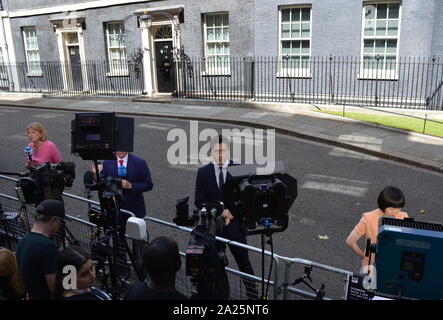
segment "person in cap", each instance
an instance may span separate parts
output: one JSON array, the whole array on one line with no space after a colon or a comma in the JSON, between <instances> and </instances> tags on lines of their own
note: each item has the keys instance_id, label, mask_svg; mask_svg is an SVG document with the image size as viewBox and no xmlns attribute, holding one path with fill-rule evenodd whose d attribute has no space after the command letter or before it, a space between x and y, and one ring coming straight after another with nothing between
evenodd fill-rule
<instances>
[{"instance_id":1,"label":"person in cap","mask_svg":"<svg viewBox=\"0 0 443 320\"><path fill-rule=\"evenodd\" d=\"M47 300L52 299L52 295L55 287L55 278L58 254L58 250L56 244L49 239L56 234L60 228L65 215L64 205L58 200L47 199L41 202L36 208L35 222L30 232L25 235L19 242L16 253L19 271L30 300Z\"/></svg>"}]
</instances>

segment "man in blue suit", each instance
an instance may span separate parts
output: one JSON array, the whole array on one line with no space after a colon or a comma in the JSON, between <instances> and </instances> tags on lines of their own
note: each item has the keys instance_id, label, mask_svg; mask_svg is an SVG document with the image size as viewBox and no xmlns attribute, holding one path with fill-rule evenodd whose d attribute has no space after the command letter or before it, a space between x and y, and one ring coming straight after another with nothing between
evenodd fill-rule
<instances>
[{"instance_id":1,"label":"man in blue suit","mask_svg":"<svg viewBox=\"0 0 443 320\"><path fill-rule=\"evenodd\" d=\"M236 165L230 159L229 142L227 138L220 135L214 138L211 143L211 153L213 158L212 162L198 169L195 190L195 206L200 209L204 203L218 202L223 200L222 190L221 185L233 178L227 170L228 166ZM217 235L234 241L247 244L245 226L237 215L235 217L227 207L221 215L225 220L225 227L222 234ZM250 274L254 274L252 266L250 262L247 249L229 244L230 250L236 261L240 271ZM253 299L257 299L257 291L254 282L245 278L243 281L245 285L248 298ZM219 248L222 243L218 243Z\"/></svg>"},{"instance_id":2,"label":"man in blue suit","mask_svg":"<svg viewBox=\"0 0 443 320\"><path fill-rule=\"evenodd\" d=\"M128 210L135 214L138 218L142 218L146 216L146 210L143 193L152 190L153 185L149 168L145 160L127 152L118 151L116 154L116 160L105 160L103 163L103 168L100 172L100 177L105 178L109 176L117 178L122 178L122 188L125 201L120 202L120 209Z\"/></svg>"}]
</instances>

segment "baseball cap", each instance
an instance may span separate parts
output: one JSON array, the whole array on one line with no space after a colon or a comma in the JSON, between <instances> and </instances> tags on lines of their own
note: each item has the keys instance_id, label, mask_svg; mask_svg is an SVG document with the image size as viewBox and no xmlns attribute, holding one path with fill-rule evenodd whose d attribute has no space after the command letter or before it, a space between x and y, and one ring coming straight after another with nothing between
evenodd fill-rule
<instances>
[{"instance_id":1,"label":"baseball cap","mask_svg":"<svg viewBox=\"0 0 443 320\"><path fill-rule=\"evenodd\" d=\"M49 199L42 201L36 208L37 213L47 216L54 216L62 218L66 217L65 216L65 211L63 203L57 200Z\"/></svg>"}]
</instances>

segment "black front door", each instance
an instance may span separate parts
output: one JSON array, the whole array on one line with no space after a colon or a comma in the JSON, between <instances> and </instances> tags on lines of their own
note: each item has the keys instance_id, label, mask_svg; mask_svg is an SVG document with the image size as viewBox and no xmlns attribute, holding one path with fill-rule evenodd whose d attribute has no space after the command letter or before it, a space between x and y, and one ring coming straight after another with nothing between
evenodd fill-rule
<instances>
[{"instance_id":1,"label":"black front door","mask_svg":"<svg viewBox=\"0 0 443 320\"><path fill-rule=\"evenodd\" d=\"M73 89L77 91L83 91L83 87L82 72L80 55L79 50L79 46L70 46L68 48L70 61L71 71Z\"/></svg>"},{"instance_id":2,"label":"black front door","mask_svg":"<svg viewBox=\"0 0 443 320\"><path fill-rule=\"evenodd\" d=\"M162 41L160 42L155 42L156 65L157 79L158 92L162 92L169 93L174 91L175 87L175 83L174 76L175 76L173 60L173 50L172 41Z\"/></svg>"}]
</instances>

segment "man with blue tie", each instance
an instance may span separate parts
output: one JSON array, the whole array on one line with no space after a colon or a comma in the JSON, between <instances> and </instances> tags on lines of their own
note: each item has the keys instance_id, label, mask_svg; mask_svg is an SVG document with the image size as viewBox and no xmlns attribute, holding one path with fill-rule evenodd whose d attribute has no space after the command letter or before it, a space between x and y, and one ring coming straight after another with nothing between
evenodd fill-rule
<instances>
[{"instance_id":1,"label":"man with blue tie","mask_svg":"<svg viewBox=\"0 0 443 320\"><path fill-rule=\"evenodd\" d=\"M136 217L141 218L146 217L146 210L143 193L152 190L153 185L149 168L145 160L127 152L117 151L116 154L116 160L105 160L100 171L100 176L105 179L109 176L122 179L122 184L123 194L125 199L119 203L120 209L128 210L135 214Z\"/></svg>"},{"instance_id":2,"label":"man with blue tie","mask_svg":"<svg viewBox=\"0 0 443 320\"><path fill-rule=\"evenodd\" d=\"M198 169L196 182L195 195L195 206L201 210L204 203L220 202L223 198L222 189L223 184L233 178L227 170L228 166L236 165L230 159L229 140L225 137L220 135L211 141L211 153L213 158L212 162ZM245 228L239 217L235 216L226 208L221 215L225 220L225 226L222 234L216 234L227 239L246 244L247 242ZM236 261L240 271L253 275L254 274L252 266L250 262L247 249L229 244L230 250ZM257 290L253 281L243 278L248 298L253 299L257 299ZM218 247L222 244L218 242Z\"/></svg>"}]
</instances>

